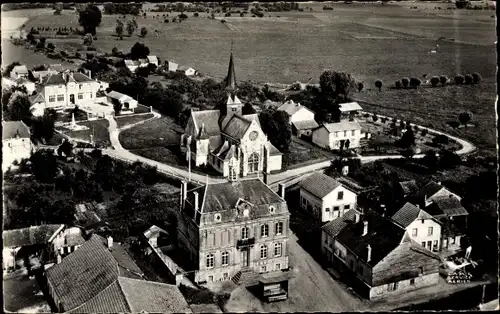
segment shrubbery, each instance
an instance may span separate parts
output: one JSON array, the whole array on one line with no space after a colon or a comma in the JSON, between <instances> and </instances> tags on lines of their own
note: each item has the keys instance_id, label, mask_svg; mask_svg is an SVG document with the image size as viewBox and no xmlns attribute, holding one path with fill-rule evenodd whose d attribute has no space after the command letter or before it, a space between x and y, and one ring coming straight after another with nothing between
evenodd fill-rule
<instances>
[{"instance_id":1,"label":"shrubbery","mask_svg":"<svg viewBox=\"0 0 500 314\"><path fill-rule=\"evenodd\" d=\"M432 86L435 87L439 84L440 80L439 77L435 76L433 76L430 81Z\"/></svg>"},{"instance_id":2,"label":"shrubbery","mask_svg":"<svg viewBox=\"0 0 500 314\"><path fill-rule=\"evenodd\" d=\"M455 84L458 85L463 85L463 84L465 80L464 76L459 74L455 76Z\"/></svg>"}]
</instances>

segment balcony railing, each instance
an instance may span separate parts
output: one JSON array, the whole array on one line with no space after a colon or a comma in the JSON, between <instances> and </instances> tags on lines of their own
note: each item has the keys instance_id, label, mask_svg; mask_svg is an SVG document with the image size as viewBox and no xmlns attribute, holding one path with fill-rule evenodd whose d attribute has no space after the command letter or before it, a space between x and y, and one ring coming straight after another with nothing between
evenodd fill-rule
<instances>
[{"instance_id":1,"label":"balcony railing","mask_svg":"<svg viewBox=\"0 0 500 314\"><path fill-rule=\"evenodd\" d=\"M255 238L249 238L245 239L237 240L237 248L239 249L245 247L253 246L255 243Z\"/></svg>"}]
</instances>

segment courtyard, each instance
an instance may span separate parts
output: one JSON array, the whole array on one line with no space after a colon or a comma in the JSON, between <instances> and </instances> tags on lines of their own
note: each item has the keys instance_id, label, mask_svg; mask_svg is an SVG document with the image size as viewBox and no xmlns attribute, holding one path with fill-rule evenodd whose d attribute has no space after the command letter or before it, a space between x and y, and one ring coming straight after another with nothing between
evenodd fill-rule
<instances>
[{"instance_id":1,"label":"courtyard","mask_svg":"<svg viewBox=\"0 0 500 314\"><path fill-rule=\"evenodd\" d=\"M6 312L37 313L51 313L50 308L44 297L43 293L34 277L30 278L25 269L21 269L12 273L4 274L3 281L3 294L4 308Z\"/></svg>"}]
</instances>

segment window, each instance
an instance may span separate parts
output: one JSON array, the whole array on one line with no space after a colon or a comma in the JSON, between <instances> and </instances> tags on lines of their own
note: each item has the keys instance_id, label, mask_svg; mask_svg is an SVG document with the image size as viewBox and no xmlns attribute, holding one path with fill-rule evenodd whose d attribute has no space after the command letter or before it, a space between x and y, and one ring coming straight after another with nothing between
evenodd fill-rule
<instances>
[{"instance_id":1,"label":"window","mask_svg":"<svg viewBox=\"0 0 500 314\"><path fill-rule=\"evenodd\" d=\"M214 254L210 253L208 254L207 255L206 264L207 268L213 268L214 266L215 259Z\"/></svg>"},{"instance_id":2,"label":"window","mask_svg":"<svg viewBox=\"0 0 500 314\"><path fill-rule=\"evenodd\" d=\"M326 207L325 212L329 212L330 210L331 209L327 208Z\"/></svg>"},{"instance_id":3,"label":"window","mask_svg":"<svg viewBox=\"0 0 500 314\"><path fill-rule=\"evenodd\" d=\"M350 204L346 205L344 207L345 211L346 210L350 209Z\"/></svg>"},{"instance_id":4,"label":"window","mask_svg":"<svg viewBox=\"0 0 500 314\"><path fill-rule=\"evenodd\" d=\"M333 208L334 212L339 211L340 207L339 209L339 206L336 206Z\"/></svg>"},{"instance_id":5,"label":"window","mask_svg":"<svg viewBox=\"0 0 500 314\"><path fill-rule=\"evenodd\" d=\"M237 108L231 108L232 112L236 112L237 110Z\"/></svg>"},{"instance_id":6,"label":"window","mask_svg":"<svg viewBox=\"0 0 500 314\"><path fill-rule=\"evenodd\" d=\"M255 152L249 156L248 163L248 171L249 173L253 173L258 172L259 159L259 155Z\"/></svg>"},{"instance_id":7,"label":"window","mask_svg":"<svg viewBox=\"0 0 500 314\"><path fill-rule=\"evenodd\" d=\"M261 245L260 250L260 258L263 259L267 258L267 246L265 245Z\"/></svg>"},{"instance_id":8,"label":"window","mask_svg":"<svg viewBox=\"0 0 500 314\"><path fill-rule=\"evenodd\" d=\"M449 244L455 244L455 242L456 242L454 237L451 237L449 242L451 243Z\"/></svg>"},{"instance_id":9,"label":"window","mask_svg":"<svg viewBox=\"0 0 500 314\"><path fill-rule=\"evenodd\" d=\"M267 267L265 266L261 266L260 272L263 273L267 271Z\"/></svg>"},{"instance_id":10,"label":"window","mask_svg":"<svg viewBox=\"0 0 500 314\"><path fill-rule=\"evenodd\" d=\"M269 233L269 226L266 224L265 224L261 226L261 237L268 237Z\"/></svg>"},{"instance_id":11,"label":"window","mask_svg":"<svg viewBox=\"0 0 500 314\"><path fill-rule=\"evenodd\" d=\"M355 130L352 130L351 132L352 136L355 136Z\"/></svg>"},{"instance_id":12,"label":"window","mask_svg":"<svg viewBox=\"0 0 500 314\"><path fill-rule=\"evenodd\" d=\"M422 225L425 221L423 218L421 221Z\"/></svg>"},{"instance_id":13,"label":"window","mask_svg":"<svg viewBox=\"0 0 500 314\"><path fill-rule=\"evenodd\" d=\"M64 95L62 94L58 95L57 96L57 100L58 102L63 101L64 101Z\"/></svg>"},{"instance_id":14,"label":"window","mask_svg":"<svg viewBox=\"0 0 500 314\"><path fill-rule=\"evenodd\" d=\"M281 235L283 232L283 222L277 222L275 226L275 231L276 235Z\"/></svg>"},{"instance_id":15,"label":"window","mask_svg":"<svg viewBox=\"0 0 500 314\"><path fill-rule=\"evenodd\" d=\"M336 134L333 136L338 137L338 132L333 133Z\"/></svg>"},{"instance_id":16,"label":"window","mask_svg":"<svg viewBox=\"0 0 500 314\"><path fill-rule=\"evenodd\" d=\"M241 239L248 239L248 231L249 231L248 227L243 227L241 230Z\"/></svg>"},{"instance_id":17,"label":"window","mask_svg":"<svg viewBox=\"0 0 500 314\"><path fill-rule=\"evenodd\" d=\"M438 240L434 240L433 245L433 251L436 252L438 251Z\"/></svg>"},{"instance_id":18,"label":"window","mask_svg":"<svg viewBox=\"0 0 500 314\"><path fill-rule=\"evenodd\" d=\"M49 96L49 102L55 102L55 96L53 95L51 96Z\"/></svg>"},{"instance_id":19,"label":"window","mask_svg":"<svg viewBox=\"0 0 500 314\"><path fill-rule=\"evenodd\" d=\"M418 229L417 228L413 228L412 231L412 236L416 237L418 234Z\"/></svg>"},{"instance_id":20,"label":"window","mask_svg":"<svg viewBox=\"0 0 500 314\"><path fill-rule=\"evenodd\" d=\"M425 240L424 242L421 242L422 247L424 247L425 249L426 244Z\"/></svg>"},{"instance_id":21,"label":"window","mask_svg":"<svg viewBox=\"0 0 500 314\"><path fill-rule=\"evenodd\" d=\"M279 243L275 243L274 248L274 256L277 257L281 256L282 254L282 244L278 242Z\"/></svg>"},{"instance_id":22,"label":"window","mask_svg":"<svg viewBox=\"0 0 500 314\"><path fill-rule=\"evenodd\" d=\"M278 262L275 266L275 270L277 271L281 270L281 266Z\"/></svg>"},{"instance_id":23,"label":"window","mask_svg":"<svg viewBox=\"0 0 500 314\"><path fill-rule=\"evenodd\" d=\"M344 131L344 137L347 137L347 131Z\"/></svg>"},{"instance_id":24,"label":"window","mask_svg":"<svg viewBox=\"0 0 500 314\"><path fill-rule=\"evenodd\" d=\"M388 289L386 290L391 291L396 291L398 287L398 282L393 282L395 283L389 283L388 285Z\"/></svg>"},{"instance_id":25,"label":"window","mask_svg":"<svg viewBox=\"0 0 500 314\"><path fill-rule=\"evenodd\" d=\"M410 285L415 285L415 279L413 278L411 279L410 280Z\"/></svg>"},{"instance_id":26,"label":"window","mask_svg":"<svg viewBox=\"0 0 500 314\"><path fill-rule=\"evenodd\" d=\"M89 98L92 99L93 97L93 96L92 92L89 92Z\"/></svg>"},{"instance_id":27,"label":"window","mask_svg":"<svg viewBox=\"0 0 500 314\"><path fill-rule=\"evenodd\" d=\"M229 168L229 179L233 181L237 180L237 175L236 168L231 166Z\"/></svg>"},{"instance_id":28,"label":"window","mask_svg":"<svg viewBox=\"0 0 500 314\"><path fill-rule=\"evenodd\" d=\"M207 281L212 282L214 281L214 277L212 276L207 277L210 279Z\"/></svg>"},{"instance_id":29,"label":"window","mask_svg":"<svg viewBox=\"0 0 500 314\"><path fill-rule=\"evenodd\" d=\"M433 234L433 227L428 227L428 236L432 236Z\"/></svg>"},{"instance_id":30,"label":"window","mask_svg":"<svg viewBox=\"0 0 500 314\"><path fill-rule=\"evenodd\" d=\"M338 198L336 199L341 200L343 199L344 192L343 191L339 191L338 194Z\"/></svg>"},{"instance_id":31,"label":"window","mask_svg":"<svg viewBox=\"0 0 500 314\"><path fill-rule=\"evenodd\" d=\"M78 99L81 99L79 100L83 99L83 93L78 93Z\"/></svg>"},{"instance_id":32,"label":"window","mask_svg":"<svg viewBox=\"0 0 500 314\"><path fill-rule=\"evenodd\" d=\"M229 252L222 252L221 256L222 266L227 266L229 263Z\"/></svg>"}]
</instances>

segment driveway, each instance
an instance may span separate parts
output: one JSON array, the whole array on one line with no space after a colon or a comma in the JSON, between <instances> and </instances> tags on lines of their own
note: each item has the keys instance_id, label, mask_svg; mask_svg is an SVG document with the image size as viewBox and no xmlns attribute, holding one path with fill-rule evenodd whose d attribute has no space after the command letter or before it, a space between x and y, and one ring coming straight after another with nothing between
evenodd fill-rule
<instances>
[{"instance_id":1,"label":"driveway","mask_svg":"<svg viewBox=\"0 0 500 314\"><path fill-rule=\"evenodd\" d=\"M251 293L244 286L239 286L232 292L229 300L226 305L227 312L314 312L318 311L327 312L335 312L358 311L366 308L366 301L360 299L349 292L313 259L297 242L297 238L293 233L289 240L289 260L292 261L292 277L289 282L289 298L285 301L270 303L262 302Z\"/></svg>"}]
</instances>

